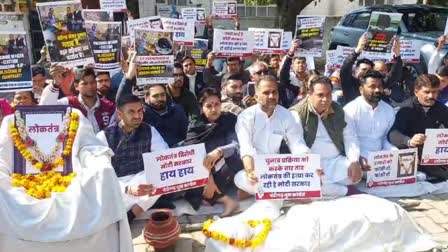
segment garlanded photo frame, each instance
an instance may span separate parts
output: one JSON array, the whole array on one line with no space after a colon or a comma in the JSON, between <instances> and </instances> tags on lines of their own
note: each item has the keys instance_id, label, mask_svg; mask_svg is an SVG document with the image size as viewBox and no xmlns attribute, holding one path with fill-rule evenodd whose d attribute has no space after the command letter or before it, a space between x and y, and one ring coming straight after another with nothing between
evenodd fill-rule
<instances>
[{"instance_id":1,"label":"garlanded photo frame","mask_svg":"<svg viewBox=\"0 0 448 252\"><path fill-rule=\"evenodd\" d=\"M63 127L63 120L64 116L67 112L68 106L62 105L54 105L50 106L17 106L16 109L25 123L25 127L27 132L30 136L35 141L38 148L47 149L54 149L55 145L50 147L51 143L56 143L57 137ZM24 158L16 147L14 147L14 173L19 173L23 175L28 174L35 174L41 172L33 167L31 163ZM64 163L63 167L59 167L54 171L59 172L63 175L67 175L73 172L71 154L67 157L63 157ZM62 147L55 156L60 156L67 143L67 136L62 145ZM14 122L17 129L17 117L15 117Z\"/></svg>"}]
</instances>

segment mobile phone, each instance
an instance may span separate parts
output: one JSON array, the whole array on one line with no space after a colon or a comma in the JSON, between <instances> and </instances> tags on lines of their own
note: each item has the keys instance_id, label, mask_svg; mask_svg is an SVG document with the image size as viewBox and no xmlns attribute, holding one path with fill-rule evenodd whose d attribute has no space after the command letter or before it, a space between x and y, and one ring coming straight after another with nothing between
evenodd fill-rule
<instances>
[{"instance_id":1,"label":"mobile phone","mask_svg":"<svg viewBox=\"0 0 448 252\"><path fill-rule=\"evenodd\" d=\"M254 96L255 94L255 83L253 82L248 82L248 95L250 96Z\"/></svg>"}]
</instances>

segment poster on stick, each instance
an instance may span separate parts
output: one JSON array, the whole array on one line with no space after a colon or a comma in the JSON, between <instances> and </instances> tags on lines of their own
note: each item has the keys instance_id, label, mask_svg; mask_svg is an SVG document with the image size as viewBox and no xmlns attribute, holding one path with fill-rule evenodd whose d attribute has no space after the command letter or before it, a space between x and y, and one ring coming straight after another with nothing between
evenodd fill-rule
<instances>
[{"instance_id":1,"label":"poster on stick","mask_svg":"<svg viewBox=\"0 0 448 252\"><path fill-rule=\"evenodd\" d=\"M20 90L32 90L32 85L31 68L25 31L0 31L0 92L12 92Z\"/></svg>"},{"instance_id":2,"label":"poster on stick","mask_svg":"<svg viewBox=\"0 0 448 252\"><path fill-rule=\"evenodd\" d=\"M404 184L411 184L416 182L416 177L418 161L417 148L389 151L370 152L368 158L368 163L370 166L370 171L367 172L367 178L366 183L368 188Z\"/></svg>"},{"instance_id":3,"label":"poster on stick","mask_svg":"<svg viewBox=\"0 0 448 252\"><path fill-rule=\"evenodd\" d=\"M300 40L300 44L299 48L296 53L297 56L306 57L306 56L317 57L321 57L323 49L323 40L324 30L325 16L304 16L298 15L296 18L296 27L295 38Z\"/></svg>"},{"instance_id":4,"label":"poster on stick","mask_svg":"<svg viewBox=\"0 0 448 252\"><path fill-rule=\"evenodd\" d=\"M176 19L170 18L161 18L163 30L168 31L172 31L173 33L173 38L174 42L176 45L185 46L193 46L195 33L194 31L195 23L193 20Z\"/></svg>"},{"instance_id":5,"label":"poster on stick","mask_svg":"<svg viewBox=\"0 0 448 252\"><path fill-rule=\"evenodd\" d=\"M188 47L187 50L187 55L190 55L195 61L196 70L199 72L203 72L204 69L206 65L207 60L208 44L208 40L206 39L195 39L195 43L193 47Z\"/></svg>"},{"instance_id":6,"label":"poster on stick","mask_svg":"<svg viewBox=\"0 0 448 252\"><path fill-rule=\"evenodd\" d=\"M421 165L448 165L448 129L426 129L425 135L426 139L423 148L421 159Z\"/></svg>"},{"instance_id":7,"label":"poster on stick","mask_svg":"<svg viewBox=\"0 0 448 252\"><path fill-rule=\"evenodd\" d=\"M181 12L182 18L182 19L191 20L195 21L196 24L206 24L206 12L205 8L182 8Z\"/></svg>"},{"instance_id":8,"label":"poster on stick","mask_svg":"<svg viewBox=\"0 0 448 252\"><path fill-rule=\"evenodd\" d=\"M253 32L254 36L254 53L274 54L278 54L282 53L283 49L282 50L283 43L282 45L283 37L283 29L275 29L253 28L249 28L248 30Z\"/></svg>"},{"instance_id":9,"label":"poster on stick","mask_svg":"<svg viewBox=\"0 0 448 252\"><path fill-rule=\"evenodd\" d=\"M215 29L213 39L213 50L216 54L217 57L247 57L253 54L254 47L253 32L251 31L243 31L227 30Z\"/></svg>"},{"instance_id":10,"label":"poster on stick","mask_svg":"<svg viewBox=\"0 0 448 252\"><path fill-rule=\"evenodd\" d=\"M135 34L136 62L138 63L137 72L137 85L154 84L167 84L174 81L173 72L174 59L173 50L173 33L159 30L148 30L141 28L135 28Z\"/></svg>"},{"instance_id":11,"label":"poster on stick","mask_svg":"<svg viewBox=\"0 0 448 252\"><path fill-rule=\"evenodd\" d=\"M81 3L72 1L62 1L58 2L38 3L36 4L46 46L47 46L51 62L57 62L63 66L68 67L73 67L83 65L94 64L94 60L91 48L86 31L83 26L83 19L81 9Z\"/></svg>"},{"instance_id":12,"label":"poster on stick","mask_svg":"<svg viewBox=\"0 0 448 252\"><path fill-rule=\"evenodd\" d=\"M108 70L120 68L120 61L121 45L120 47L121 39L121 22L101 22L85 21L85 26L93 52L95 63L95 68L101 70Z\"/></svg>"},{"instance_id":13,"label":"poster on stick","mask_svg":"<svg viewBox=\"0 0 448 252\"><path fill-rule=\"evenodd\" d=\"M143 160L147 183L155 186L156 188L154 195L159 195L172 193L203 186L207 183L209 175L209 171L203 166L203 162L206 155L205 146L204 144L197 144L188 146L147 153L143 153Z\"/></svg>"},{"instance_id":14,"label":"poster on stick","mask_svg":"<svg viewBox=\"0 0 448 252\"><path fill-rule=\"evenodd\" d=\"M216 19L231 19L235 17L237 17L237 1L213 1L212 12L213 17Z\"/></svg>"},{"instance_id":15,"label":"poster on stick","mask_svg":"<svg viewBox=\"0 0 448 252\"><path fill-rule=\"evenodd\" d=\"M402 14L398 13L372 12L368 28L368 32L369 40L364 51L369 55L370 54L376 55L377 58L382 57L388 60L392 56L390 55L394 37L396 36L401 20Z\"/></svg>"},{"instance_id":16,"label":"poster on stick","mask_svg":"<svg viewBox=\"0 0 448 252\"><path fill-rule=\"evenodd\" d=\"M256 200L277 200L292 199L321 198L321 181L318 172L320 165L320 156L316 154L297 155L283 154L276 154L274 155L259 155L255 156L255 174L258 179L258 184L256 196Z\"/></svg>"}]
</instances>

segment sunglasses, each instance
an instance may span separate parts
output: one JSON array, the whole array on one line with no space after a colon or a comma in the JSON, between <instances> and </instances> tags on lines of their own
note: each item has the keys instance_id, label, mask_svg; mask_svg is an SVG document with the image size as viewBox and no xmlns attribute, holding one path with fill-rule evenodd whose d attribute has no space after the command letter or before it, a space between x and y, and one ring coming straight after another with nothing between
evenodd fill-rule
<instances>
[{"instance_id":1,"label":"sunglasses","mask_svg":"<svg viewBox=\"0 0 448 252\"><path fill-rule=\"evenodd\" d=\"M261 70L254 73L256 75L267 75L268 74L268 70Z\"/></svg>"}]
</instances>

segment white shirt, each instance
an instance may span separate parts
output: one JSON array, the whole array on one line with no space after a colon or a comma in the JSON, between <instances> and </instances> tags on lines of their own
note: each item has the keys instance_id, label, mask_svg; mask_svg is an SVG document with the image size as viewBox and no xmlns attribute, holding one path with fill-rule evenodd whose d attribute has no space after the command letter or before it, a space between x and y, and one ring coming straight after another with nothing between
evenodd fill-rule
<instances>
[{"instance_id":1,"label":"white shirt","mask_svg":"<svg viewBox=\"0 0 448 252\"><path fill-rule=\"evenodd\" d=\"M260 105L256 104L244 110L239 116L235 127L240 146L240 153L241 157L248 156L253 156L257 154L274 154L279 153L282 139L285 139L290 149L292 154L301 154L308 153L309 149L305 144L303 138L303 133L296 123L288 110L279 105L277 105L271 117L268 117L266 113L262 111Z\"/></svg>"},{"instance_id":2,"label":"white shirt","mask_svg":"<svg viewBox=\"0 0 448 252\"><path fill-rule=\"evenodd\" d=\"M340 156L341 154L331 139L322 121L320 116L318 116L318 126L315 140L311 148L311 153L319 154L322 159L334 159ZM358 162L360 153L356 135L353 129L348 124L343 131L343 137L345 152L347 159L351 162ZM292 114L299 126L301 132L303 132L302 123L299 114L295 111L291 111Z\"/></svg>"},{"instance_id":3,"label":"white shirt","mask_svg":"<svg viewBox=\"0 0 448 252\"><path fill-rule=\"evenodd\" d=\"M384 150L388 150L397 149L388 141L387 136L395 120L395 113L393 108L383 101L380 101L377 106L373 109L371 105L367 103L367 102L363 96L359 96L354 100L347 104L344 108L347 123L355 130L360 145L361 155L366 158L368 158L368 152L372 152Z\"/></svg>"},{"instance_id":4,"label":"white shirt","mask_svg":"<svg viewBox=\"0 0 448 252\"><path fill-rule=\"evenodd\" d=\"M198 95L195 92L195 84L197 73L196 71L194 75L188 75L187 73L187 76L189 80L189 89L193 94Z\"/></svg>"},{"instance_id":5,"label":"white shirt","mask_svg":"<svg viewBox=\"0 0 448 252\"><path fill-rule=\"evenodd\" d=\"M49 85L44 88L39 104L40 105L69 105L69 101L67 97L62 98L58 100L59 92L59 88L55 88L53 85ZM88 107L83 100L79 94L78 99L81 104L87 112L87 119L91 122L94 132L94 133L98 133L100 130L98 123L95 116L95 112L100 106L100 100L98 96L97 97L96 102L92 108L88 108ZM110 117L114 119L114 116Z\"/></svg>"}]
</instances>

